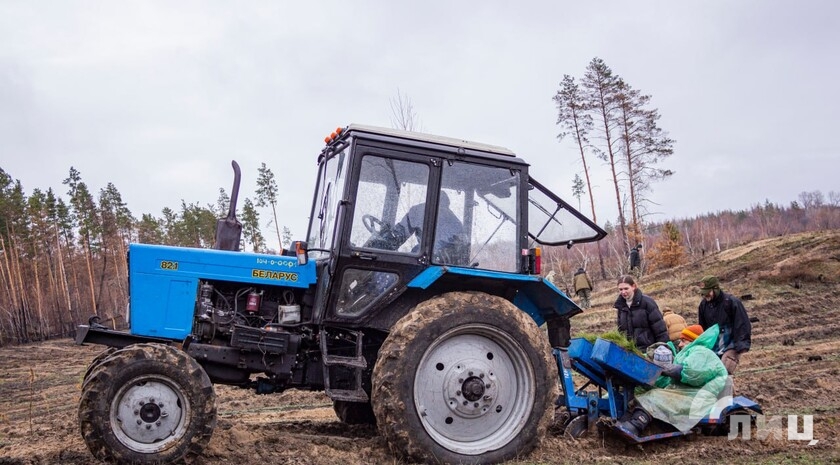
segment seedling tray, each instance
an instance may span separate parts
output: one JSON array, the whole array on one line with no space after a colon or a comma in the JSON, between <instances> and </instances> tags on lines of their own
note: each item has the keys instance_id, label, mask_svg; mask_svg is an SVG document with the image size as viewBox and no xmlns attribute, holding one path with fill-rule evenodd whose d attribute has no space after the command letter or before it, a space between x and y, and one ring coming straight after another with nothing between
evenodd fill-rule
<instances>
[{"instance_id":1,"label":"seedling tray","mask_svg":"<svg viewBox=\"0 0 840 465\"><path fill-rule=\"evenodd\" d=\"M570 341L570 345L568 348L568 353L571 359L586 370L603 378L606 374L602 366L591 358L591 356L594 344L586 339L582 338L575 338Z\"/></svg>"},{"instance_id":2,"label":"seedling tray","mask_svg":"<svg viewBox=\"0 0 840 465\"><path fill-rule=\"evenodd\" d=\"M602 366L609 375L617 376L627 382L649 386L653 385L661 373L661 368L643 357L633 353L608 340L598 338L593 345L590 356L591 360Z\"/></svg>"}]
</instances>

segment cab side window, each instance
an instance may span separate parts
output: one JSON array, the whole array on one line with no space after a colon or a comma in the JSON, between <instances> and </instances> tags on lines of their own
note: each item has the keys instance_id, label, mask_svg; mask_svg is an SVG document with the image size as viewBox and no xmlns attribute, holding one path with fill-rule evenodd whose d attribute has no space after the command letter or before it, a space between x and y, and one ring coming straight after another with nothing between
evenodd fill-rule
<instances>
[{"instance_id":1,"label":"cab side window","mask_svg":"<svg viewBox=\"0 0 840 465\"><path fill-rule=\"evenodd\" d=\"M419 254L419 245L425 218L425 205L430 168L427 164L388 158L367 154L362 161L359 186L356 196L350 239L351 246L356 247Z\"/></svg>"}]
</instances>

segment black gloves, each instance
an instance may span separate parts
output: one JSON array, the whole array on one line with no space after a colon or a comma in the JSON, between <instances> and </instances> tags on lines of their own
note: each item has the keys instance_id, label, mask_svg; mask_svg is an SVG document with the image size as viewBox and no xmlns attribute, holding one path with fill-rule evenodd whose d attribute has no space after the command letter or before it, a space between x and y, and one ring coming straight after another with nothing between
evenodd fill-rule
<instances>
[{"instance_id":1,"label":"black gloves","mask_svg":"<svg viewBox=\"0 0 840 465\"><path fill-rule=\"evenodd\" d=\"M680 381L683 366L679 364L660 362L655 362L658 366L662 368L662 375L667 376L672 378L676 381Z\"/></svg>"}]
</instances>

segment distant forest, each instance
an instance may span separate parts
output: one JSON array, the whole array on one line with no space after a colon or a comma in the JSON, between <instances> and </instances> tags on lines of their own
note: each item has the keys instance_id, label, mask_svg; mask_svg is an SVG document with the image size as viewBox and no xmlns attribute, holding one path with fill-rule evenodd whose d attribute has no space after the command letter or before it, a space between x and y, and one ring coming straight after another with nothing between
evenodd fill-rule
<instances>
[{"instance_id":1,"label":"distant forest","mask_svg":"<svg viewBox=\"0 0 840 465\"><path fill-rule=\"evenodd\" d=\"M165 208L160 218L145 213L138 219L131 212L115 186L110 183L95 195L72 167L64 184L67 188L66 198L52 191L35 189L28 195L20 182L0 168L0 346L72 336L77 325L87 323L89 316L98 315L104 324L120 329L126 327L128 294L126 253L129 243L135 242L206 248L213 247L216 220L227 213L229 199L223 188L215 204L201 205L182 201L179 210ZM758 239L799 232L840 228L840 194L831 191L827 197L817 191L803 193L788 205L758 204L747 210L710 213L691 218L644 225L641 230L643 270L648 271L676 266L698 257ZM555 281L563 287L578 267L585 267L594 279L611 279L628 271L627 250L634 245L607 223L608 238L598 243L544 250L543 274L554 270ZM255 206L271 206L275 214L276 190L272 173L263 165L254 202L246 198L240 211L245 249L276 254L266 248ZM280 244L288 244L291 239L287 229L275 229Z\"/></svg>"}]
</instances>

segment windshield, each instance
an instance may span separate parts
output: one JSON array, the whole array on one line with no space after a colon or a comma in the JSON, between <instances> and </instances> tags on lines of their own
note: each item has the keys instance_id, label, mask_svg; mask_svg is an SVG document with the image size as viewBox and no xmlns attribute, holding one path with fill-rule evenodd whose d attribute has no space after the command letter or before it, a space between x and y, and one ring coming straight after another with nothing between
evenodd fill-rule
<instances>
[{"instance_id":1,"label":"windshield","mask_svg":"<svg viewBox=\"0 0 840 465\"><path fill-rule=\"evenodd\" d=\"M583 243L597 241L606 236L605 231L535 180L530 177L529 182L529 236L538 243L545 245L569 245L573 243Z\"/></svg>"},{"instance_id":2,"label":"windshield","mask_svg":"<svg viewBox=\"0 0 840 465\"><path fill-rule=\"evenodd\" d=\"M343 192L347 169L346 165L347 153L348 148L331 154L323 160L319 168L317 193L314 199L307 238L308 246L310 250L310 258L317 259L333 248L334 234L336 226L335 219L338 212L338 204Z\"/></svg>"}]
</instances>

